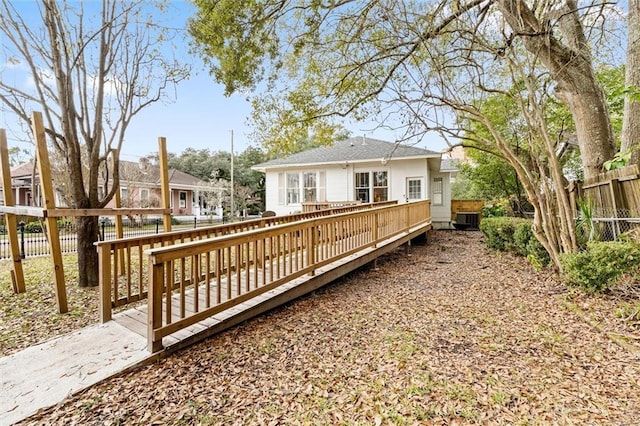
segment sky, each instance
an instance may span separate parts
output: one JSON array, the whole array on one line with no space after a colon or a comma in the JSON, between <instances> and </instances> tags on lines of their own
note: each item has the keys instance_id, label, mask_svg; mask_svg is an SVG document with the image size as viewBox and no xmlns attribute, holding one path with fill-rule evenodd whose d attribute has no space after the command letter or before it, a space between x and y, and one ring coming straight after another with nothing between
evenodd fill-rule
<instances>
[{"instance_id":1,"label":"sky","mask_svg":"<svg viewBox=\"0 0 640 426\"><path fill-rule=\"evenodd\" d=\"M250 140L251 129L246 121L251 112L251 107L245 95L223 96L223 86L216 83L203 67L199 59L187 54L188 47L184 46L180 53L185 61L193 63L194 69L190 79L178 83L174 102L161 101L149 106L134 117L127 131L121 154L122 159L132 161L158 150L158 137L165 137L167 141L167 151L178 154L188 148L230 151L233 131L234 152L239 153L251 145L257 145ZM24 140L29 137L21 133L12 113L6 106L0 104L0 127L7 129L9 145L32 150L32 145ZM372 123L358 124L345 123L345 127L352 132L352 136L363 136L393 141L400 137L391 131L380 130L370 131L376 125ZM195 7L187 1L170 0L172 26L182 28L186 27L186 19L195 11ZM17 79L14 68L7 66L7 58L0 52L0 79ZM431 141L419 143L420 147L440 151L447 145L435 136ZM33 6L33 0L22 0L19 4L24 7ZM32 9L30 19L35 19L36 9Z\"/></svg>"}]
</instances>

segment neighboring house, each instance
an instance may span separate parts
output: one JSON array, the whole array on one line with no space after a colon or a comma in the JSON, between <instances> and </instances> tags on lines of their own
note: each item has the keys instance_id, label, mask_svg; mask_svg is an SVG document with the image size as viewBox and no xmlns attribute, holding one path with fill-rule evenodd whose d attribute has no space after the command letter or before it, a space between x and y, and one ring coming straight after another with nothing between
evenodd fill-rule
<instances>
[{"instance_id":1,"label":"neighboring house","mask_svg":"<svg viewBox=\"0 0 640 426\"><path fill-rule=\"evenodd\" d=\"M39 179L36 173L35 177L36 181L36 194L32 194L32 184L34 165L32 162L26 162L10 169L15 205L30 206L34 205L33 200L41 198L38 192L39 190ZM61 201L56 193L56 205L60 205Z\"/></svg>"},{"instance_id":2,"label":"neighboring house","mask_svg":"<svg viewBox=\"0 0 640 426\"><path fill-rule=\"evenodd\" d=\"M402 202L430 199L433 224L449 226L451 219L451 196L450 179L458 172L450 161L442 161L440 153L416 147L363 137L356 137L336 142L332 146L319 147L256 165L251 168L265 173L266 189L266 210L274 211L278 216L301 211L304 202L325 202L358 201L367 202L395 200Z\"/></svg>"},{"instance_id":3,"label":"neighboring house","mask_svg":"<svg viewBox=\"0 0 640 426\"><path fill-rule=\"evenodd\" d=\"M120 179L121 207L160 207L161 191L159 166L153 165L142 159L139 163L126 161L120 161ZM209 209L201 194L210 189L206 183L195 177L175 169L170 169L168 173L169 177L170 199L172 214L177 215L199 215L207 213ZM15 200L16 205L30 206L34 205L34 199L39 201L38 186L36 184L36 194L32 194L32 183L34 163L28 162L11 169L11 175ZM60 195L56 192L56 206L61 207L67 206ZM116 207L113 199L106 207ZM37 184L40 179L36 171L35 178Z\"/></svg>"}]
</instances>

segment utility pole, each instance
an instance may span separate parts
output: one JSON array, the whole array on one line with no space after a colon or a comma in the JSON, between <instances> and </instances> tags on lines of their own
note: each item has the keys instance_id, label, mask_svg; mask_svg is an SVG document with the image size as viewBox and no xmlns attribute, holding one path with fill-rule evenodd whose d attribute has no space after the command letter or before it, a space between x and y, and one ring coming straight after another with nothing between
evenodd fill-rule
<instances>
[{"instance_id":1,"label":"utility pole","mask_svg":"<svg viewBox=\"0 0 640 426\"><path fill-rule=\"evenodd\" d=\"M232 219L235 213L234 206L234 190L235 192L234 185L234 133L231 129L231 162L230 169L231 181L230 204L230 215Z\"/></svg>"}]
</instances>

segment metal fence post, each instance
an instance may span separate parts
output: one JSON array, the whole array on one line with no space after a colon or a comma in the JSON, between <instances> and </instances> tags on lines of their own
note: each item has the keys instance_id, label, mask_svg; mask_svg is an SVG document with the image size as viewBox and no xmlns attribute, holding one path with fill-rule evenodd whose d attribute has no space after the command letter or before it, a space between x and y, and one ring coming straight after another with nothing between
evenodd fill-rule
<instances>
[{"instance_id":1,"label":"metal fence post","mask_svg":"<svg viewBox=\"0 0 640 426\"><path fill-rule=\"evenodd\" d=\"M18 224L19 230L21 235L20 250L20 255L21 259L25 259L26 258L25 247L24 235L25 231L25 222L21 220Z\"/></svg>"},{"instance_id":2,"label":"metal fence post","mask_svg":"<svg viewBox=\"0 0 640 426\"><path fill-rule=\"evenodd\" d=\"M100 222L101 222L101 241L105 241L105 234L106 218L102 218Z\"/></svg>"},{"instance_id":3,"label":"metal fence post","mask_svg":"<svg viewBox=\"0 0 640 426\"><path fill-rule=\"evenodd\" d=\"M156 218L156 234L160 233L159 232L159 230L160 218Z\"/></svg>"},{"instance_id":4,"label":"metal fence post","mask_svg":"<svg viewBox=\"0 0 640 426\"><path fill-rule=\"evenodd\" d=\"M194 217L194 229L197 228L197 217Z\"/></svg>"}]
</instances>

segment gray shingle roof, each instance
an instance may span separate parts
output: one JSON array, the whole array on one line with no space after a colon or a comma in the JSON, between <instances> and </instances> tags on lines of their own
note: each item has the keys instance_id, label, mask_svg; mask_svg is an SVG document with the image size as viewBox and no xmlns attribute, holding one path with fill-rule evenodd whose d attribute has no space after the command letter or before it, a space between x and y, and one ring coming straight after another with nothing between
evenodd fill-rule
<instances>
[{"instance_id":1,"label":"gray shingle roof","mask_svg":"<svg viewBox=\"0 0 640 426\"><path fill-rule=\"evenodd\" d=\"M258 164L251 168L258 170L263 170L276 167L300 165L341 163L348 161L353 162L389 159L412 157L423 158L439 158L441 154L437 152L421 148L375 139L359 137L354 137L335 142L332 146L323 146L304 151L285 157Z\"/></svg>"},{"instance_id":2,"label":"gray shingle roof","mask_svg":"<svg viewBox=\"0 0 640 426\"><path fill-rule=\"evenodd\" d=\"M443 159L441 160L440 169L442 171L458 171L458 160L450 159Z\"/></svg>"},{"instance_id":3,"label":"gray shingle roof","mask_svg":"<svg viewBox=\"0 0 640 426\"><path fill-rule=\"evenodd\" d=\"M140 163L122 160L120 162L120 177L122 181L160 185L160 170L159 166L150 164L145 168L141 169ZM197 186L203 183L200 179L176 169L169 169L168 174L170 185L185 187L193 186ZM28 178L30 180L34 167L34 162L28 162L15 167L11 169L11 175L13 179ZM36 176L39 174L36 169Z\"/></svg>"}]
</instances>

